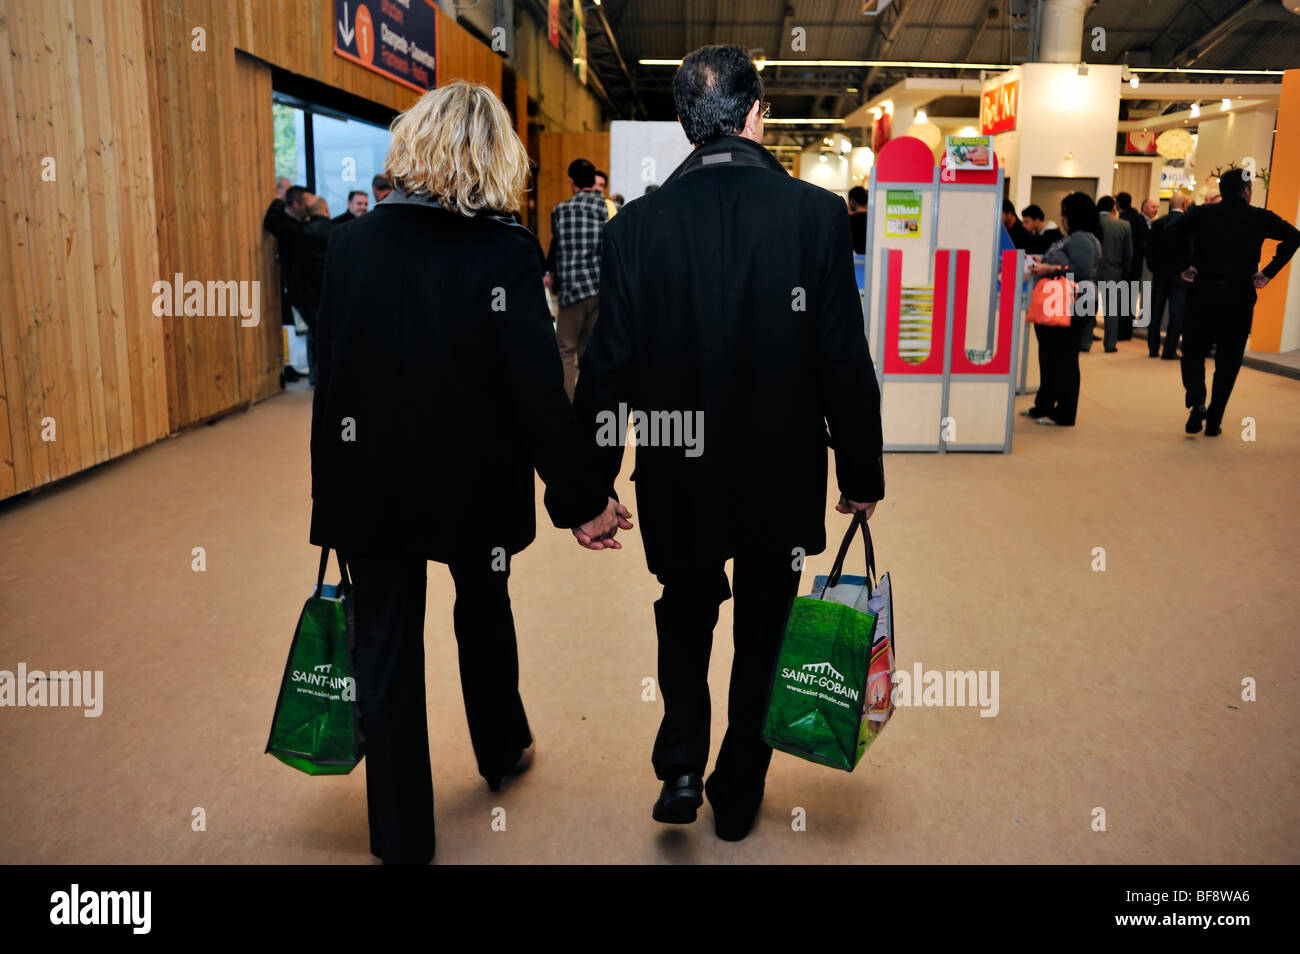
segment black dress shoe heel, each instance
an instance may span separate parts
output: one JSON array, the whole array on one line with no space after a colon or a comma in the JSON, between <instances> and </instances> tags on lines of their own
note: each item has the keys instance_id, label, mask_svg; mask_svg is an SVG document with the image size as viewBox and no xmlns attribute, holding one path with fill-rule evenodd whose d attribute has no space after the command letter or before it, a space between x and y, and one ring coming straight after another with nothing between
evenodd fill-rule
<instances>
[{"instance_id":1,"label":"black dress shoe heel","mask_svg":"<svg viewBox=\"0 0 1300 954\"><path fill-rule=\"evenodd\" d=\"M674 777L664 782L661 792L653 808L652 816L655 821L670 824L689 824L696 820L697 812L703 801L703 783L701 773L688 772Z\"/></svg>"},{"instance_id":2,"label":"black dress shoe heel","mask_svg":"<svg viewBox=\"0 0 1300 954\"><path fill-rule=\"evenodd\" d=\"M532 765L535 755L535 741L524 748L513 766L504 774L495 778L487 778L489 789L494 793L499 791L505 780L523 773Z\"/></svg>"},{"instance_id":3,"label":"black dress shoe heel","mask_svg":"<svg viewBox=\"0 0 1300 954\"><path fill-rule=\"evenodd\" d=\"M1200 432L1207 415L1207 411L1204 405L1198 405L1190 410L1189 416L1185 426L1185 432L1189 434L1195 434Z\"/></svg>"}]
</instances>

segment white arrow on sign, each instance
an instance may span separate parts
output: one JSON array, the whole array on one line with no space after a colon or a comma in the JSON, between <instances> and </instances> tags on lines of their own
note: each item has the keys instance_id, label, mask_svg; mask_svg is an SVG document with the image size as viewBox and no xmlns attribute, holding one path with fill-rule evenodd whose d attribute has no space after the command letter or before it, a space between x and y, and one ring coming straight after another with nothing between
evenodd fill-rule
<instances>
[{"instance_id":1,"label":"white arrow on sign","mask_svg":"<svg viewBox=\"0 0 1300 954\"><path fill-rule=\"evenodd\" d=\"M337 22L339 29L340 35L346 45L351 45L353 42L355 31L348 26L349 14L348 5L345 1L344 8L344 18L342 22Z\"/></svg>"}]
</instances>

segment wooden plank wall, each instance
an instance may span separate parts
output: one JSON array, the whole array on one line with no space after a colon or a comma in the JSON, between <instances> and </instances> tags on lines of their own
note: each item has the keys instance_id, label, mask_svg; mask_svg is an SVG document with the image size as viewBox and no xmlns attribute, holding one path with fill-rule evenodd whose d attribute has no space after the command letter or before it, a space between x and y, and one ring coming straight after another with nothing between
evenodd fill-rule
<instances>
[{"instance_id":1,"label":"wooden plank wall","mask_svg":"<svg viewBox=\"0 0 1300 954\"><path fill-rule=\"evenodd\" d=\"M9 186L0 195L4 234L0 257L0 498L38 487L157 440L168 432L163 327L151 312L152 284L159 272L154 185L150 157L155 138L147 103L149 93L142 9L139 3L102 3L97 0L0 0L0 101L6 105L0 129L0 162ZM42 440L43 419L54 419L54 441ZM54 181L42 180L43 161L53 159Z\"/></svg>"},{"instance_id":2,"label":"wooden plank wall","mask_svg":"<svg viewBox=\"0 0 1300 954\"><path fill-rule=\"evenodd\" d=\"M274 192L270 63L402 111L419 94L333 54L330 4L306 0L0 0L0 165L9 177L0 201L0 498L41 486L277 392L282 358L273 240L261 231L261 217ZM154 316L155 281L172 282L178 272L186 282L260 282L260 324L245 329L237 315ZM608 165L608 134L544 135L538 196L545 239L549 237L549 208L568 195L564 172L570 158L581 154ZM461 77L502 91L502 60L451 19L440 15L439 82ZM527 132L527 85L520 76L515 105L522 135ZM54 181L41 181L46 157L54 159ZM43 420L53 418L55 440L42 440ZM196 49L195 29L203 29L203 49Z\"/></svg>"},{"instance_id":3,"label":"wooden plank wall","mask_svg":"<svg viewBox=\"0 0 1300 954\"><path fill-rule=\"evenodd\" d=\"M169 422L173 431L251 403L279 390L280 350L278 283L265 265L272 239L261 231L261 218L274 193L270 68L235 53L233 10L224 0L144 0L153 125L160 131L153 158L157 200L160 278L171 282L179 272L184 281L259 283L259 324L245 328L239 315L172 316L160 319L165 331ZM205 49L195 49L195 29L206 31Z\"/></svg>"},{"instance_id":4,"label":"wooden plank wall","mask_svg":"<svg viewBox=\"0 0 1300 954\"><path fill-rule=\"evenodd\" d=\"M548 248L551 236L550 215L555 205L571 196L567 172L569 163L578 158L587 158L600 169L608 170L610 155L609 132L542 132L539 137L539 166L537 178L538 234L544 249Z\"/></svg>"},{"instance_id":5,"label":"wooden plank wall","mask_svg":"<svg viewBox=\"0 0 1300 954\"><path fill-rule=\"evenodd\" d=\"M498 54L448 17L438 12L438 26L437 85L444 86L459 78L488 86L502 96L502 74L503 62Z\"/></svg>"}]
</instances>

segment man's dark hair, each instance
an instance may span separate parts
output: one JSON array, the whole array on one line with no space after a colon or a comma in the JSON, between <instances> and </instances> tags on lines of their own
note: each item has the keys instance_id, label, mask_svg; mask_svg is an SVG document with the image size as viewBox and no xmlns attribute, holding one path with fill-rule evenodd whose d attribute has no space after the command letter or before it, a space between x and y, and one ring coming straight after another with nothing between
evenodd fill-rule
<instances>
[{"instance_id":1,"label":"man's dark hair","mask_svg":"<svg viewBox=\"0 0 1300 954\"><path fill-rule=\"evenodd\" d=\"M745 48L735 45L712 45L702 47L685 57L674 77L673 94L676 111L688 139L695 146L723 136L738 134L744 127L746 117L756 101L762 100L762 82Z\"/></svg>"},{"instance_id":2,"label":"man's dark hair","mask_svg":"<svg viewBox=\"0 0 1300 954\"><path fill-rule=\"evenodd\" d=\"M1002 203L1002 214L1010 214L1014 215L1016 211L1013 203L1008 199L1004 199Z\"/></svg>"},{"instance_id":3,"label":"man's dark hair","mask_svg":"<svg viewBox=\"0 0 1300 954\"><path fill-rule=\"evenodd\" d=\"M1074 192L1066 196L1061 202L1061 213L1071 233L1080 232L1090 232L1100 239L1102 234L1099 213L1099 204L1094 204L1092 199L1086 194L1081 192Z\"/></svg>"},{"instance_id":4,"label":"man's dark hair","mask_svg":"<svg viewBox=\"0 0 1300 954\"><path fill-rule=\"evenodd\" d=\"M355 196L367 196L366 192L362 190L353 190L348 193L347 200L350 203Z\"/></svg>"},{"instance_id":5,"label":"man's dark hair","mask_svg":"<svg viewBox=\"0 0 1300 954\"><path fill-rule=\"evenodd\" d=\"M1243 196L1245 189L1250 186L1250 177L1245 169L1231 169L1221 175L1219 179L1219 191L1223 197L1239 197Z\"/></svg>"},{"instance_id":6,"label":"man's dark hair","mask_svg":"<svg viewBox=\"0 0 1300 954\"><path fill-rule=\"evenodd\" d=\"M568 176L579 189L589 188L595 184L596 170L594 166L589 160L580 158L572 161L568 168Z\"/></svg>"},{"instance_id":7,"label":"man's dark hair","mask_svg":"<svg viewBox=\"0 0 1300 954\"><path fill-rule=\"evenodd\" d=\"M1034 203L1021 210L1021 218L1024 219L1030 218L1038 220L1045 220L1045 215L1042 209Z\"/></svg>"},{"instance_id":8,"label":"man's dark hair","mask_svg":"<svg viewBox=\"0 0 1300 954\"><path fill-rule=\"evenodd\" d=\"M853 205L864 208L868 207L869 197L867 191L861 186L853 186L848 193L848 200Z\"/></svg>"},{"instance_id":9,"label":"man's dark hair","mask_svg":"<svg viewBox=\"0 0 1300 954\"><path fill-rule=\"evenodd\" d=\"M1132 198L1130 194L1126 192L1121 192L1116 195L1115 200L1120 210L1130 210L1132 207Z\"/></svg>"},{"instance_id":10,"label":"man's dark hair","mask_svg":"<svg viewBox=\"0 0 1300 954\"><path fill-rule=\"evenodd\" d=\"M391 190L392 188L391 184L385 176L381 175L375 175L372 180L372 190Z\"/></svg>"},{"instance_id":11,"label":"man's dark hair","mask_svg":"<svg viewBox=\"0 0 1300 954\"><path fill-rule=\"evenodd\" d=\"M1107 195L1100 198L1095 205L1098 212L1110 212L1115 206L1115 199L1111 196Z\"/></svg>"},{"instance_id":12,"label":"man's dark hair","mask_svg":"<svg viewBox=\"0 0 1300 954\"><path fill-rule=\"evenodd\" d=\"M307 191L304 186L294 185L289 187L286 191L284 200L287 207L293 207L300 201Z\"/></svg>"},{"instance_id":13,"label":"man's dark hair","mask_svg":"<svg viewBox=\"0 0 1300 954\"><path fill-rule=\"evenodd\" d=\"M609 178L608 173L602 170L597 169L595 172L595 177L600 178L604 178L608 185Z\"/></svg>"}]
</instances>

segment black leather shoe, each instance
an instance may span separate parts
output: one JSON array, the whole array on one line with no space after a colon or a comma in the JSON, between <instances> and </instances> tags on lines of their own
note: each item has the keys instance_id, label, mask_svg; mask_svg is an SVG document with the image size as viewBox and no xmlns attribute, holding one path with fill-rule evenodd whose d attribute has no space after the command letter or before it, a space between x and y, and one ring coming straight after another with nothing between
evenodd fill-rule
<instances>
[{"instance_id":1,"label":"black leather shoe","mask_svg":"<svg viewBox=\"0 0 1300 954\"><path fill-rule=\"evenodd\" d=\"M664 782L661 792L653 808L652 816L655 821L670 824L688 824L696 821L697 811L703 801L703 782L700 773L689 772L674 777Z\"/></svg>"},{"instance_id":2,"label":"black leather shoe","mask_svg":"<svg viewBox=\"0 0 1300 954\"><path fill-rule=\"evenodd\" d=\"M1208 437L1213 437L1221 435L1221 424L1219 421L1211 420L1207 420L1205 426L1205 435Z\"/></svg>"},{"instance_id":3,"label":"black leather shoe","mask_svg":"<svg viewBox=\"0 0 1300 954\"><path fill-rule=\"evenodd\" d=\"M523 773L532 765L535 755L535 742L531 742L522 752L513 767L501 776L487 779L489 789L493 792L498 792L505 780Z\"/></svg>"},{"instance_id":4,"label":"black leather shoe","mask_svg":"<svg viewBox=\"0 0 1300 954\"><path fill-rule=\"evenodd\" d=\"M1191 409L1185 428L1186 433L1191 434L1199 433L1207 415L1207 411L1204 405L1199 405Z\"/></svg>"},{"instance_id":5,"label":"black leather shoe","mask_svg":"<svg viewBox=\"0 0 1300 954\"><path fill-rule=\"evenodd\" d=\"M715 833L720 840L738 842L746 838L754 826L762 801L763 791L761 786L756 793L750 792L746 798L732 797L726 794L712 776L707 789L711 807L714 815Z\"/></svg>"}]
</instances>

